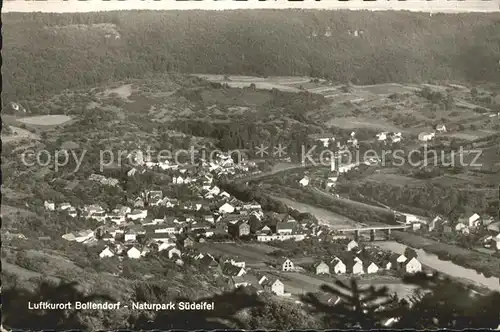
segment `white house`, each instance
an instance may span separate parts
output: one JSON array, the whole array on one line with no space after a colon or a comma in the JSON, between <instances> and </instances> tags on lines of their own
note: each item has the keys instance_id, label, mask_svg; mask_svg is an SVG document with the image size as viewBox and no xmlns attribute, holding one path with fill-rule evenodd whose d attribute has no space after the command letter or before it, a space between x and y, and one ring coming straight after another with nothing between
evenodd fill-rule
<instances>
[{"instance_id":1,"label":"white house","mask_svg":"<svg viewBox=\"0 0 500 332\"><path fill-rule=\"evenodd\" d=\"M228 203L224 203L223 205L219 207L219 213L233 213L235 210L234 206Z\"/></svg>"},{"instance_id":2,"label":"white house","mask_svg":"<svg viewBox=\"0 0 500 332\"><path fill-rule=\"evenodd\" d=\"M310 180L309 179L307 176L304 176L299 182L299 184L303 187L308 186Z\"/></svg>"},{"instance_id":3,"label":"white house","mask_svg":"<svg viewBox=\"0 0 500 332\"><path fill-rule=\"evenodd\" d=\"M421 272L422 270L422 266L420 262L414 257L407 262L405 266L405 269L407 273L414 273Z\"/></svg>"},{"instance_id":4,"label":"white house","mask_svg":"<svg viewBox=\"0 0 500 332\"><path fill-rule=\"evenodd\" d=\"M280 264L282 271L292 271L294 269L294 265L292 261L290 259L286 259Z\"/></svg>"},{"instance_id":5,"label":"white house","mask_svg":"<svg viewBox=\"0 0 500 332\"><path fill-rule=\"evenodd\" d=\"M161 242L158 246L158 251L162 251L175 246L173 243L167 242Z\"/></svg>"},{"instance_id":6,"label":"white house","mask_svg":"<svg viewBox=\"0 0 500 332\"><path fill-rule=\"evenodd\" d=\"M66 203L61 203L58 208L60 211L64 211L70 209L72 207L70 203L64 202Z\"/></svg>"},{"instance_id":7,"label":"white house","mask_svg":"<svg viewBox=\"0 0 500 332\"><path fill-rule=\"evenodd\" d=\"M347 268L345 264L339 259L334 259L333 262L333 272L336 274L345 274L347 270Z\"/></svg>"},{"instance_id":8,"label":"white house","mask_svg":"<svg viewBox=\"0 0 500 332\"><path fill-rule=\"evenodd\" d=\"M352 273L356 275L364 274L363 263L360 261L354 261L352 267Z\"/></svg>"},{"instance_id":9,"label":"white house","mask_svg":"<svg viewBox=\"0 0 500 332\"><path fill-rule=\"evenodd\" d=\"M110 249L109 247L106 247L99 255L100 258L113 257L114 255L114 254Z\"/></svg>"},{"instance_id":10,"label":"white house","mask_svg":"<svg viewBox=\"0 0 500 332\"><path fill-rule=\"evenodd\" d=\"M329 188L333 187L335 186L338 179L338 177L329 177L326 183L326 187Z\"/></svg>"},{"instance_id":11,"label":"white house","mask_svg":"<svg viewBox=\"0 0 500 332\"><path fill-rule=\"evenodd\" d=\"M493 239L493 241L495 244L495 246L496 250L500 250L500 232L499 235Z\"/></svg>"},{"instance_id":12,"label":"white house","mask_svg":"<svg viewBox=\"0 0 500 332\"><path fill-rule=\"evenodd\" d=\"M327 148L329 146L330 142L330 140L333 141L335 141L335 137L331 138L319 138L318 140L322 143L323 147Z\"/></svg>"},{"instance_id":13,"label":"white house","mask_svg":"<svg viewBox=\"0 0 500 332\"><path fill-rule=\"evenodd\" d=\"M177 176L179 177L175 177L173 178L173 182L174 184L178 184L180 185L185 183L183 182L185 182L183 177L181 176Z\"/></svg>"},{"instance_id":14,"label":"white house","mask_svg":"<svg viewBox=\"0 0 500 332\"><path fill-rule=\"evenodd\" d=\"M284 284L278 279L277 278L274 282L265 284L265 288L269 290L276 295L281 296L285 295L284 294Z\"/></svg>"},{"instance_id":15,"label":"white house","mask_svg":"<svg viewBox=\"0 0 500 332\"><path fill-rule=\"evenodd\" d=\"M435 133L433 133L423 132L418 135L418 139L421 141L429 141L435 138Z\"/></svg>"},{"instance_id":16,"label":"white house","mask_svg":"<svg viewBox=\"0 0 500 332\"><path fill-rule=\"evenodd\" d=\"M245 268L246 267L246 263L243 261L238 262L232 259L231 260L227 260L224 262L228 262L233 265L241 268Z\"/></svg>"},{"instance_id":17,"label":"white house","mask_svg":"<svg viewBox=\"0 0 500 332\"><path fill-rule=\"evenodd\" d=\"M213 195L219 195L219 194L221 191L219 187L215 186L214 187L210 189L208 193L212 194Z\"/></svg>"},{"instance_id":18,"label":"white house","mask_svg":"<svg viewBox=\"0 0 500 332\"><path fill-rule=\"evenodd\" d=\"M68 215L74 218L78 215L77 211L75 207L70 207L67 211Z\"/></svg>"},{"instance_id":19,"label":"white house","mask_svg":"<svg viewBox=\"0 0 500 332\"><path fill-rule=\"evenodd\" d=\"M135 242L137 239L137 234L134 232L129 232L124 235L124 241L127 242Z\"/></svg>"},{"instance_id":20,"label":"white house","mask_svg":"<svg viewBox=\"0 0 500 332\"><path fill-rule=\"evenodd\" d=\"M377 273L379 269L379 268L376 264L372 262L367 268L367 273L370 274Z\"/></svg>"},{"instance_id":21,"label":"white house","mask_svg":"<svg viewBox=\"0 0 500 332\"><path fill-rule=\"evenodd\" d=\"M402 254L398 256L396 260L397 263L403 263L407 261L407 257Z\"/></svg>"},{"instance_id":22,"label":"white house","mask_svg":"<svg viewBox=\"0 0 500 332\"><path fill-rule=\"evenodd\" d=\"M134 247L131 247L127 252L127 256L132 259L139 259L141 256L141 251Z\"/></svg>"},{"instance_id":23,"label":"white house","mask_svg":"<svg viewBox=\"0 0 500 332\"><path fill-rule=\"evenodd\" d=\"M271 285L271 289L273 293L279 296L283 296L284 294L284 285L279 279L275 279L277 280Z\"/></svg>"},{"instance_id":24,"label":"white house","mask_svg":"<svg viewBox=\"0 0 500 332\"><path fill-rule=\"evenodd\" d=\"M382 132L378 134L377 133L376 137L378 141L385 141L387 138L388 132Z\"/></svg>"},{"instance_id":25,"label":"white house","mask_svg":"<svg viewBox=\"0 0 500 332\"><path fill-rule=\"evenodd\" d=\"M168 252L168 256L170 259L174 257L175 255L179 257L181 257L181 251L179 249L174 247L175 248L170 249Z\"/></svg>"},{"instance_id":26,"label":"white house","mask_svg":"<svg viewBox=\"0 0 500 332\"><path fill-rule=\"evenodd\" d=\"M471 228L477 227L480 221L481 217L476 213L473 214L473 215L468 218L468 226Z\"/></svg>"},{"instance_id":27,"label":"white house","mask_svg":"<svg viewBox=\"0 0 500 332\"><path fill-rule=\"evenodd\" d=\"M440 124L436 126L436 131L442 133L447 131L447 130L444 124Z\"/></svg>"},{"instance_id":28,"label":"white house","mask_svg":"<svg viewBox=\"0 0 500 332\"><path fill-rule=\"evenodd\" d=\"M394 133L391 137L391 139L393 143L397 143L401 141L402 140L402 136L401 132L397 132L399 133Z\"/></svg>"},{"instance_id":29,"label":"white house","mask_svg":"<svg viewBox=\"0 0 500 332\"><path fill-rule=\"evenodd\" d=\"M355 248L359 248L359 244L356 241L352 240L347 244L347 246L346 250L349 251L353 250Z\"/></svg>"},{"instance_id":30,"label":"white house","mask_svg":"<svg viewBox=\"0 0 500 332\"><path fill-rule=\"evenodd\" d=\"M127 215L127 219L128 218L135 221L136 220L146 219L148 212L147 210L142 210L136 209Z\"/></svg>"},{"instance_id":31,"label":"white house","mask_svg":"<svg viewBox=\"0 0 500 332\"><path fill-rule=\"evenodd\" d=\"M44 204L44 208L49 211L54 211L55 209L55 203L51 201L45 201Z\"/></svg>"},{"instance_id":32,"label":"white house","mask_svg":"<svg viewBox=\"0 0 500 332\"><path fill-rule=\"evenodd\" d=\"M258 283L259 285L263 285L268 279L266 276L262 276L259 280Z\"/></svg>"},{"instance_id":33,"label":"white house","mask_svg":"<svg viewBox=\"0 0 500 332\"><path fill-rule=\"evenodd\" d=\"M455 229L457 232L468 233L469 231L468 226L463 223L458 223L455 227Z\"/></svg>"}]
</instances>

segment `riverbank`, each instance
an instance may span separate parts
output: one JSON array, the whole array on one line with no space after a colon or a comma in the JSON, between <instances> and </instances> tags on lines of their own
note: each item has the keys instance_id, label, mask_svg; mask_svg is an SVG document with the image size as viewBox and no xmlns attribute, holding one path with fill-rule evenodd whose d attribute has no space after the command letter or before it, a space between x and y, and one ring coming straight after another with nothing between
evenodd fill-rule
<instances>
[{"instance_id":1,"label":"riverbank","mask_svg":"<svg viewBox=\"0 0 500 332\"><path fill-rule=\"evenodd\" d=\"M440 242L410 233L396 231L392 233L392 239L397 242L411 247L415 249L421 249L427 252L435 255L442 261L450 261L462 267L474 270L476 273L481 274L488 278L493 276L500 277L500 258L479 252ZM500 286L500 281L498 283Z\"/></svg>"},{"instance_id":2,"label":"riverbank","mask_svg":"<svg viewBox=\"0 0 500 332\"><path fill-rule=\"evenodd\" d=\"M397 231L393 231L392 236L393 241L388 242L398 245L403 249L408 246L421 251L420 256L435 258L426 258L431 264L422 263L432 269L444 274L450 275L455 279L474 285L482 289L486 288L500 291L500 280L491 276L500 276L500 259L490 255L443 243L414 234L406 232ZM289 196L283 197L273 195L273 199L278 199L295 209L301 212L311 212L314 216L314 211L321 209L321 214L320 219L338 220L339 215L336 210L333 212L331 206L322 206L320 207L306 203L302 200L296 204L289 204L296 201ZM359 205L354 204L350 207L354 208ZM347 205L350 200L344 200ZM456 271L453 275L449 271ZM375 241L375 245L379 243Z\"/></svg>"},{"instance_id":3,"label":"riverbank","mask_svg":"<svg viewBox=\"0 0 500 332\"><path fill-rule=\"evenodd\" d=\"M268 190L267 194L276 197L280 197L297 201L304 204L325 209L331 212L345 217L360 223L364 223L373 225L380 224L396 224L395 217L391 211L378 207L345 199L340 199L322 193L310 188L298 189L279 186L274 186Z\"/></svg>"},{"instance_id":4,"label":"riverbank","mask_svg":"<svg viewBox=\"0 0 500 332\"><path fill-rule=\"evenodd\" d=\"M463 248L453 245L440 242L418 235L407 232L398 232L394 231L392 236L395 241L417 249L422 249L429 253L435 254L443 261L450 261L462 267L472 269L488 277L495 276L500 277L500 258L484 253ZM361 222L371 223L364 218L360 219L354 217L360 214L364 216L379 216L384 219L371 219L372 225L375 220L379 223L387 217L380 207L360 203L346 199L337 199L323 195L316 195L322 200L317 200L313 198L310 191L305 191L300 199L302 205L306 206L310 204L313 207L320 207L337 215L342 215ZM299 199L294 190L284 190L283 193L287 198ZM342 203L342 207L337 206L340 200Z\"/></svg>"},{"instance_id":5,"label":"riverbank","mask_svg":"<svg viewBox=\"0 0 500 332\"><path fill-rule=\"evenodd\" d=\"M473 285L475 290L481 293L486 293L487 290L500 292L500 279L496 277L487 277L477 272L473 269L461 266L449 260L444 260L437 256L424 249L413 247L415 249L418 256L418 260L425 266L440 273L445 274L460 282ZM390 251L399 254L403 254L408 245L393 241L382 241L374 243L374 245L384 250Z\"/></svg>"}]
</instances>

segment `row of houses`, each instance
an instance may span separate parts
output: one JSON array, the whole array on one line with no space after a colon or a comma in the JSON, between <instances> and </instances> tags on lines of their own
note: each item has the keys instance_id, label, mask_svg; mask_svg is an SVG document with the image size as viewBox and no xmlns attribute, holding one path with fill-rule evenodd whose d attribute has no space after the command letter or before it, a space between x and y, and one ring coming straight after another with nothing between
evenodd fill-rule
<instances>
[{"instance_id":1,"label":"row of houses","mask_svg":"<svg viewBox=\"0 0 500 332\"><path fill-rule=\"evenodd\" d=\"M236 176L243 173L256 172L257 166L254 162L243 159L236 162L228 153L220 153L214 156L210 156L210 160L201 157L204 156L196 151L198 156L200 169L209 173L214 174L219 177L223 175ZM127 157L132 160L134 164L141 168L147 169L167 171L178 171L181 175L173 178L173 184L184 184L192 182L195 178L190 176L187 168L169 160L153 161L149 157L144 155L139 149ZM130 177L137 173L138 169L134 168L128 172Z\"/></svg>"},{"instance_id":2,"label":"row of houses","mask_svg":"<svg viewBox=\"0 0 500 332\"><path fill-rule=\"evenodd\" d=\"M319 275L322 274L351 274L355 275L370 274L374 274L384 270L404 270L405 272L410 274L420 272L422 271L422 264L415 257L408 259L403 255L392 255L390 258L380 263L370 261L366 263L358 257L348 260L335 257L328 264L323 261L319 262L314 265L314 272Z\"/></svg>"},{"instance_id":3,"label":"row of houses","mask_svg":"<svg viewBox=\"0 0 500 332\"><path fill-rule=\"evenodd\" d=\"M319 261L313 265L313 269L316 274L353 274L358 275L367 273L369 274L376 273L383 270L399 270L403 269L406 273L414 273L422 271L422 264L414 257L408 258L403 255L393 254L389 254L382 252L370 252L361 248L356 241L352 240L346 245L345 252L340 253L334 257L329 262ZM278 267L283 271L292 271L296 270L296 265L289 258L284 258L278 263Z\"/></svg>"}]
</instances>

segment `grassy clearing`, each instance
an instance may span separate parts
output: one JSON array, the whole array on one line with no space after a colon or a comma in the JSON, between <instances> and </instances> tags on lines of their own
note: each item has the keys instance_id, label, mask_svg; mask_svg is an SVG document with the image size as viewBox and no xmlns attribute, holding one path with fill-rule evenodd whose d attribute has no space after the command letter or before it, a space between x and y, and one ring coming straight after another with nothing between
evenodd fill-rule
<instances>
[{"instance_id":1,"label":"grassy clearing","mask_svg":"<svg viewBox=\"0 0 500 332\"><path fill-rule=\"evenodd\" d=\"M269 246L261 247L258 244L254 245L247 245L232 243L212 243L208 244L200 244L199 247L200 251L209 253L213 255L224 256L237 260L242 260L249 264L253 264L265 262L272 261L273 257L267 256L270 251Z\"/></svg>"},{"instance_id":2,"label":"grassy clearing","mask_svg":"<svg viewBox=\"0 0 500 332\"><path fill-rule=\"evenodd\" d=\"M4 217L14 218L18 216L23 217L34 217L37 215L36 214L28 210L15 207L8 205L2 204L1 207L1 216Z\"/></svg>"},{"instance_id":3,"label":"grassy clearing","mask_svg":"<svg viewBox=\"0 0 500 332\"><path fill-rule=\"evenodd\" d=\"M133 89L131 84L126 84L115 88L107 89L103 92L97 95L100 98L108 97L113 94L117 95L121 98L127 100L130 96L134 90Z\"/></svg>"},{"instance_id":4,"label":"grassy clearing","mask_svg":"<svg viewBox=\"0 0 500 332\"><path fill-rule=\"evenodd\" d=\"M216 104L223 105L254 106L262 105L268 102L272 99L272 95L268 91L264 91L240 90L231 91L222 89L212 89L210 90L204 90L201 94L201 96L205 105L212 105Z\"/></svg>"},{"instance_id":5,"label":"grassy clearing","mask_svg":"<svg viewBox=\"0 0 500 332\"><path fill-rule=\"evenodd\" d=\"M375 173L377 174L372 174L366 177L363 181L370 181L382 183L391 185L396 186L406 186L404 185L413 186L421 186L426 182L424 181L405 176L396 174L387 174Z\"/></svg>"},{"instance_id":6,"label":"grassy clearing","mask_svg":"<svg viewBox=\"0 0 500 332\"><path fill-rule=\"evenodd\" d=\"M42 115L44 116L39 116L27 117L18 119L18 121L22 122L22 123L30 125L45 126L54 126L61 125L73 119L69 116L65 115Z\"/></svg>"},{"instance_id":7,"label":"grassy clearing","mask_svg":"<svg viewBox=\"0 0 500 332\"><path fill-rule=\"evenodd\" d=\"M383 131L400 132L405 131L400 128L385 121L380 119L376 119L359 117L341 117L337 118L334 118L326 122L327 127L336 127L344 129L359 129L363 128L376 130Z\"/></svg>"},{"instance_id":8,"label":"grassy clearing","mask_svg":"<svg viewBox=\"0 0 500 332\"><path fill-rule=\"evenodd\" d=\"M370 85L364 86L356 86L357 89L363 90L370 93L380 95L384 95L396 93L400 93L413 92L415 91L415 88L395 83L389 83L387 84Z\"/></svg>"},{"instance_id":9,"label":"grassy clearing","mask_svg":"<svg viewBox=\"0 0 500 332\"><path fill-rule=\"evenodd\" d=\"M338 279L342 281L348 281L351 276L318 276L305 273L273 271L274 272L267 272L277 277L285 284L285 292L289 292L295 295L301 295L310 292L318 292L322 285L327 284L335 288L335 279ZM403 298L411 295L416 287L414 286L402 284L401 282L381 275L369 275L365 276L356 277L360 285L387 286L392 293L397 293L399 297Z\"/></svg>"}]
</instances>

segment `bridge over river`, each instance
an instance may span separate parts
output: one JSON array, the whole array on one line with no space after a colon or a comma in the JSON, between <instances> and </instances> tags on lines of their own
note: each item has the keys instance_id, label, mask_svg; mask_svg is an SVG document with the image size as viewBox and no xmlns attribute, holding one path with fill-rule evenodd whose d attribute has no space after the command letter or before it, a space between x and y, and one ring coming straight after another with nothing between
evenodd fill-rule
<instances>
[{"instance_id":1,"label":"bridge over river","mask_svg":"<svg viewBox=\"0 0 500 332\"><path fill-rule=\"evenodd\" d=\"M383 231L386 235L386 239L390 239L391 231L394 230L405 230L412 226L410 225L389 225L387 226L376 226L360 227L350 228L336 229L335 232L343 234L348 233L354 233L354 240L358 241L362 232L370 232L370 240L373 241L375 240L375 236L377 231Z\"/></svg>"}]
</instances>

